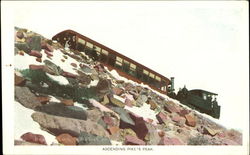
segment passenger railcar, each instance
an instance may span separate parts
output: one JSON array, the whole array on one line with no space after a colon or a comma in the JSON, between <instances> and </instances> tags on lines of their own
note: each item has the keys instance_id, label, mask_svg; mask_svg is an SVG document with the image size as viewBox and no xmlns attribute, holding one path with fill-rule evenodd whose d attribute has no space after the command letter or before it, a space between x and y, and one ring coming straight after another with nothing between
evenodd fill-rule
<instances>
[{"instance_id":1,"label":"passenger railcar","mask_svg":"<svg viewBox=\"0 0 250 155\"><path fill-rule=\"evenodd\" d=\"M158 91L164 94L168 94L169 89L171 85L171 80L141 64L115 51L89 38L74 31L70 30L65 30L55 35L52 39L57 41L63 46L67 46L71 49L86 53L89 56L93 59L100 62L110 70L114 69L122 76L139 83L143 83L149 85L153 89Z\"/></svg>"}]
</instances>

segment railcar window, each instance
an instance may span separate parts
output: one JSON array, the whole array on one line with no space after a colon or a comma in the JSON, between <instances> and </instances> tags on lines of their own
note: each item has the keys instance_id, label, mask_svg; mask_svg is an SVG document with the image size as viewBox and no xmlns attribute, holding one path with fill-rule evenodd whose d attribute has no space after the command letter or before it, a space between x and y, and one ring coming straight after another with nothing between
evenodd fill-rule
<instances>
[{"instance_id":1,"label":"railcar window","mask_svg":"<svg viewBox=\"0 0 250 155\"><path fill-rule=\"evenodd\" d=\"M130 69L129 74L135 77L136 77L136 65L132 63L130 63Z\"/></svg>"},{"instance_id":2,"label":"railcar window","mask_svg":"<svg viewBox=\"0 0 250 155\"><path fill-rule=\"evenodd\" d=\"M149 73L149 77L151 78L154 78L155 76L155 74L151 73Z\"/></svg>"},{"instance_id":3,"label":"railcar window","mask_svg":"<svg viewBox=\"0 0 250 155\"><path fill-rule=\"evenodd\" d=\"M122 69L122 65L123 59L117 56L116 58L115 67L121 69Z\"/></svg>"},{"instance_id":4,"label":"railcar window","mask_svg":"<svg viewBox=\"0 0 250 155\"><path fill-rule=\"evenodd\" d=\"M88 42L86 44L87 47L92 48L93 48L93 44Z\"/></svg>"},{"instance_id":5,"label":"railcar window","mask_svg":"<svg viewBox=\"0 0 250 155\"><path fill-rule=\"evenodd\" d=\"M78 38L78 43L80 43L84 45L85 45L85 40L84 40L80 38Z\"/></svg>"},{"instance_id":6,"label":"railcar window","mask_svg":"<svg viewBox=\"0 0 250 155\"><path fill-rule=\"evenodd\" d=\"M102 48L101 53L107 56L109 53L109 52L103 49Z\"/></svg>"},{"instance_id":7,"label":"railcar window","mask_svg":"<svg viewBox=\"0 0 250 155\"><path fill-rule=\"evenodd\" d=\"M155 78L157 81L161 81L161 78L159 76L155 76Z\"/></svg>"},{"instance_id":8,"label":"railcar window","mask_svg":"<svg viewBox=\"0 0 250 155\"><path fill-rule=\"evenodd\" d=\"M97 46L92 47L96 49L95 50L98 52L101 52L101 48Z\"/></svg>"},{"instance_id":9,"label":"railcar window","mask_svg":"<svg viewBox=\"0 0 250 155\"><path fill-rule=\"evenodd\" d=\"M134 71L136 70L136 65L131 63L130 65L130 69Z\"/></svg>"},{"instance_id":10,"label":"railcar window","mask_svg":"<svg viewBox=\"0 0 250 155\"><path fill-rule=\"evenodd\" d=\"M149 72L148 71L143 69L143 73L147 75L148 75Z\"/></svg>"}]
</instances>

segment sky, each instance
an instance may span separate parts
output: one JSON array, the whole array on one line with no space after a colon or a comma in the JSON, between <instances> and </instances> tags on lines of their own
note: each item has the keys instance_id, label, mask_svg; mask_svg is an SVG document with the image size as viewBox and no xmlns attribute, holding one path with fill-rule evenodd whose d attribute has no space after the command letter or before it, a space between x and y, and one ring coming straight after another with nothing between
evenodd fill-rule
<instances>
[{"instance_id":1,"label":"sky","mask_svg":"<svg viewBox=\"0 0 250 155\"><path fill-rule=\"evenodd\" d=\"M59 32L67 29L71 29L80 33L124 55L125 55L167 77L175 77L175 89L177 90L185 85L189 89L204 89L218 94L217 100L221 108L221 117L218 121L224 126L241 130L248 127L249 105L249 55L248 42L249 38L248 11L248 3L243 1L211 2L204 1L200 2L196 1L190 2L180 1L176 2L172 1L162 1L154 2L150 1L124 2L103 1L87 2L69 2L65 1L45 2L17 2L6 5L9 10L2 10L9 15L2 15L4 20L11 25L29 29L38 33L50 39Z\"/></svg>"}]
</instances>

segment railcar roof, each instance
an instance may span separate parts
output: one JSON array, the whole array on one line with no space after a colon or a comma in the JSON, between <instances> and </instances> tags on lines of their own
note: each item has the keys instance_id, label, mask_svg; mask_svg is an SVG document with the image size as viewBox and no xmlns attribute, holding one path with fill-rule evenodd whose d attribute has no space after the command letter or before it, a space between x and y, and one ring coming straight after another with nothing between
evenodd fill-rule
<instances>
[{"instance_id":1,"label":"railcar roof","mask_svg":"<svg viewBox=\"0 0 250 155\"><path fill-rule=\"evenodd\" d=\"M194 89L189 91L194 92L200 92L205 93L209 95L218 95L218 94L204 90L200 89Z\"/></svg>"}]
</instances>

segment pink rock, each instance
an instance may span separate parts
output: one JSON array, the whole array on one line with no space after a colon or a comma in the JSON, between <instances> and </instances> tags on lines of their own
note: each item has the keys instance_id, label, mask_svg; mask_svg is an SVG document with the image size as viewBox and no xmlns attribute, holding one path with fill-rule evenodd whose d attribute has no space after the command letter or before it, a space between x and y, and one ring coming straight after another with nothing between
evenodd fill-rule
<instances>
[{"instance_id":1,"label":"pink rock","mask_svg":"<svg viewBox=\"0 0 250 155\"><path fill-rule=\"evenodd\" d=\"M128 99L125 99L125 105L130 106L128 107L133 107L134 106L132 102L134 102Z\"/></svg>"},{"instance_id":2,"label":"pink rock","mask_svg":"<svg viewBox=\"0 0 250 155\"><path fill-rule=\"evenodd\" d=\"M44 69L44 65L35 65L31 64L30 66L29 64L29 69L34 70Z\"/></svg>"},{"instance_id":3,"label":"pink rock","mask_svg":"<svg viewBox=\"0 0 250 155\"><path fill-rule=\"evenodd\" d=\"M227 137L226 136L226 134L224 132L220 132L216 135L221 138Z\"/></svg>"},{"instance_id":4,"label":"pink rock","mask_svg":"<svg viewBox=\"0 0 250 155\"><path fill-rule=\"evenodd\" d=\"M180 109L176 106L173 104L166 104L164 107L165 110L171 113L175 113L173 112L178 113L180 112Z\"/></svg>"},{"instance_id":5,"label":"pink rock","mask_svg":"<svg viewBox=\"0 0 250 155\"><path fill-rule=\"evenodd\" d=\"M185 145L177 138L172 138L164 136L164 138L163 136L158 145Z\"/></svg>"},{"instance_id":6,"label":"pink rock","mask_svg":"<svg viewBox=\"0 0 250 155\"><path fill-rule=\"evenodd\" d=\"M67 72L64 71L62 74L62 76L70 78L76 78L77 76L78 75Z\"/></svg>"},{"instance_id":7,"label":"pink rock","mask_svg":"<svg viewBox=\"0 0 250 155\"><path fill-rule=\"evenodd\" d=\"M28 142L36 143L41 144L47 145L46 141L43 135L38 134L34 134L30 132L26 133L21 136L22 139Z\"/></svg>"},{"instance_id":8,"label":"pink rock","mask_svg":"<svg viewBox=\"0 0 250 155\"><path fill-rule=\"evenodd\" d=\"M181 110L179 111L181 112L178 112L179 115L183 117L188 114L190 113L190 111L185 109Z\"/></svg>"},{"instance_id":9,"label":"pink rock","mask_svg":"<svg viewBox=\"0 0 250 155\"><path fill-rule=\"evenodd\" d=\"M123 89L116 87L115 86L112 90L112 92L116 95L120 96L124 91Z\"/></svg>"},{"instance_id":10,"label":"pink rock","mask_svg":"<svg viewBox=\"0 0 250 155\"><path fill-rule=\"evenodd\" d=\"M125 145L146 145L146 144L143 140L139 139L136 137L130 135L126 135L128 136L125 136Z\"/></svg>"},{"instance_id":11,"label":"pink rock","mask_svg":"<svg viewBox=\"0 0 250 155\"><path fill-rule=\"evenodd\" d=\"M96 69L96 71L100 72L104 72L104 66L102 64L98 64L94 66L94 69Z\"/></svg>"},{"instance_id":12,"label":"pink rock","mask_svg":"<svg viewBox=\"0 0 250 155\"><path fill-rule=\"evenodd\" d=\"M76 68L77 66L77 64L75 63L71 63L71 67L72 66Z\"/></svg>"},{"instance_id":13,"label":"pink rock","mask_svg":"<svg viewBox=\"0 0 250 155\"><path fill-rule=\"evenodd\" d=\"M53 55L50 51L46 50L43 51L48 55L46 56L52 57Z\"/></svg>"},{"instance_id":14,"label":"pink rock","mask_svg":"<svg viewBox=\"0 0 250 155\"><path fill-rule=\"evenodd\" d=\"M167 115L162 112L161 112L157 114L156 117L160 124L164 123L167 119Z\"/></svg>"},{"instance_id":15,"label":"pink rock","mask_svg":"<svg viewBox=\"0 0 250 155\"><path fill-rule=\"evenodd\" d=\"M38 58L41 58L42 56L42 54L38 51L34 50L31 50L30 54L29 52L29 55L34 56Z\"/></svg>"},{"instance_id":16,"label":"pink rock","mask_svg":"<svg viewBox=\"0 0 250 155\"><path fill-rule=\"evenodd\" d=\"M49 51L49 52L53 52L53 47L48 44L49 43L42 42L41 44L41 48Z\"/></svg>"},{"instance_id":17,"label":"pink rock","mask_svg":"<svg viewBox=\"0 0 250 155\"><path fill-rule=\"evenodd\" d=\"M102 118L105 123L110 126L114 126L115 125L114 120L112 117L107 116L103 116L103 118Z\"/></svg>"},{"instance_id":18,"label":"pink rock","mask_svg":"<svg viewBox=\"0 0 250 155\"><path fill-rule=\"evenodd\" d=\"M175 114L172 118L171 117L172 121L176 122L180 122L181 118L180 116L176 115Z\"/></svg>"},{"instance_id":19,"label":"pink rock","mask_svg":"<svg viewBox=\"0 0 250 155\"><path fill-rule=\"evenodd\" d=\"M127 99L133 101L134 101L134 99L133 95L129 94L125 94L125 99Z\"/></svg>"}]
</instances>

